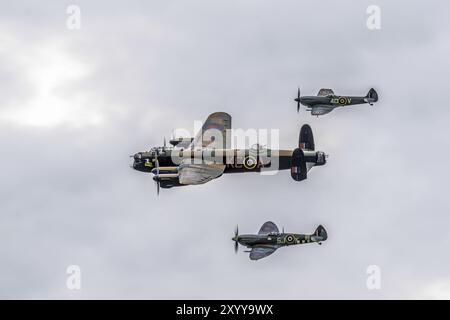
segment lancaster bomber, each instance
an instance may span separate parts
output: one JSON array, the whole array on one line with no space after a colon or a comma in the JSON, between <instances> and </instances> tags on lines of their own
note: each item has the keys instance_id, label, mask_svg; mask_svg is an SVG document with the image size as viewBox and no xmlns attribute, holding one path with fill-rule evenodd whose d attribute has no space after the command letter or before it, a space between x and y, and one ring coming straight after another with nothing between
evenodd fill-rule
<instances>
[{"instance_id":1,"label":"lancaster bomber","mask_svg":"<svg viewBox=\"0 0 450 320\"><path fill-rule=\"evenodd\" d=\"M323 241L327 240L327 233L325 229L322 225L318 226L313 234L303 234L285 233L284 230L280 233L277 226L273 222L269 221L263 224L257 235L250 234L242 235L238 235L238 226L235 230L235 235L232 239L235 243L235 252L237 253L239 244L251 249L251 250L244 252L250 252L249 258L252 260L258 260L268 256L275 252L280 247L300 244L311 243L315 242L319 244Z\"/></svg>"},{"instance_id":2,"label":"lancaster bomber","mask_svg":"<svg viewBox=\"0 0 450 320\"><path fill-rule=\"evenodd\" d=\"M369 91L366 96L361 97L355 96L340 96L334 94L333 90L321 88L317 95L318 96L300 96L300 87L298 90L297 98L293 99L297 102L297 112L299 112L301 104L307 107L306 111L310 111L312 116L313 115L317 116L326 114L330 112L336 108L350 105L363 104L367 103L373 106L373 103L378 101L378 94L372 87Z\"/></svg>"},{"instance_id":3,"label":"lancaster bomber","mask_svg":"<svg viewBox=\"0 0 450 320\"><path fill-rule=\"evenodd\" d=\"M165 143L162 147L154 147L147 151L139 152L131 156L134 160L132 165L133 169L154 174L153 179L156 183L158 195L160 188L169 188L180 186L203 184L219 177L226 173L237 173L260 172L264 170L291 170L291 177L298 182L307 178L307 174L311 167L325 165L327 156L321 151L315 151L315 147L312 129L309 125L303 125L300 132L298 149L290 150L273 150L257 146L249 149L231 149L231 116L223 112L217 112L209 115L195 138L181 138L169 140L172 147L167 147Z\"/></svg>"}]
</instances>

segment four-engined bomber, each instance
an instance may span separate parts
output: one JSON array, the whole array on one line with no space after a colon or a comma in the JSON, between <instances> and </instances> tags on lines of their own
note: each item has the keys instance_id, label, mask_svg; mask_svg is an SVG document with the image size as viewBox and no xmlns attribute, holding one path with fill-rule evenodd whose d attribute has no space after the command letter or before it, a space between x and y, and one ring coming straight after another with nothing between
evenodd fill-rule
<instances>
[{"instance_id":1,"label":"four-engined bomber","mask_svg":"<svg viewBox=\"0 0 450 320\"><path fill-rule=\"evenodd\" d=\"M298 148L291 150L274 150L258 147L247 149L233 149L229 148L231 124L231 116L223 111L210 114L195 138L182 138L170 140L172 147L163 146L152 148L148 151L138 152L133 156L134 160L132 167L136 170L155 174L152 180L156 181L158 194L160 188L169 188L180 186L203 184L219 177L226 173L239 173L260 172L264 170L291 170L291 177L298 182L307 178L307 174L311 167L325 165L327 156L321 151L315 151L315 147L312 129L309 125L303 125L300 131Z\"/></svg>"}]
</instances>

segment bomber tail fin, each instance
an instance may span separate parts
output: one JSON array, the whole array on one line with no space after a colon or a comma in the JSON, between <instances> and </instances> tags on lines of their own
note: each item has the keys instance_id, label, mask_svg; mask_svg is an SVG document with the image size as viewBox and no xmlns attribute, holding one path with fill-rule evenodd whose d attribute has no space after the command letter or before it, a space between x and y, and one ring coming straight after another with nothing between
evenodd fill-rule
<instances>
[{"instance_id":1,"label":"bomber tail fin","mask_svg":"<svg viewBox=\"0 0 450 320\"><path fill-rule=\"evenodd\" d=\"M301 128L299 136L299 148L302 149L311 150L315 151L315 146L313 134L311 127L307 124L304 124Z\"/></svg>"},{"instance_id":2,"label":"bomber tail fin","mask_svg":"<svg viewBox=\"0 0 450 320\"><path fill-rule=\"evenodd\" d=\"M367 94L365 98L365 101L372 105L373 103L378 101L378 95L375 89L371 88Z\"/></svg>"},{"instance_id":3,"label":"bomber tail fin","mask_svg":"<svg viewBox=\"0 0 450 320\"><path fill-rule=\"evenodd\" d=\"M307 179L307 173L308 171L304 154L303 150L299 148L296 148L293 152L292 156L291 157L291 177L296 181L301 181Z\"/></svg>"}]
</instances>

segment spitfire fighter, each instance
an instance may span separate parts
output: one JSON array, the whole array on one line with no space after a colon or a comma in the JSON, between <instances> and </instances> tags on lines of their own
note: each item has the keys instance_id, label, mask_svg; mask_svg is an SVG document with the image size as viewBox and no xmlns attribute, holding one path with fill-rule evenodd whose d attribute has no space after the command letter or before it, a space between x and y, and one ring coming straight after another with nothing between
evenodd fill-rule
<instances>
[{"instance_id":1,"label":"spitfire fighter","mask_svg":"<svg viewBox=\"0 0 450 320\"><path fill-rule=\"evenodd\" d=\"M235 243L235 252L237 253L239 244L251 249L251 250L244 252L250 252L249 258L252 260L258 260L268 256L275 252L278 248L286 246L316 242L320 245L322 241L327 240L327 233L324 227L320 225L318 226L313 234L303 234L285 233L284 230L280 233L276 225L273 222L269 221L264 223L257 235L250 234L242 235L238 235L238 226L235 230L235 235L232 239Z\"/></svg>"},{"instance_id":2,"label":"spitfire fighter","mask_svg":"<svg viewBox=\"0 0 450 320\"><path fill-rule=\"evenodd\" d=\"M272 150L257 146L249 149L230 149L231 137L231 116L223 112L217 112L209 115L195 138L182 138L169 140L172 147L165 146L152 148L148 151L140 152L133 155L133 169L154 174L153 179L156 183L158 195L160 188L169 188L180 186L203 184L219 177L226 173L238 173L259 172L263 170L291 170L291 177L298 182L307 178L308 171L315 166L323 166L326 162L326 154L321 151L315 151L315 147L312 129L309 125L303 125L300 131L299 146L293 150Z\"/></svg>"},{"instance_id":3,"label":"spitfire fighter","mask_svg":"<svg viewBox=\"0 0 450 320\"><path fill-rule=\"evenodd\" d=\"M322 89L318 92L317 96L300 96L300 88L298 91L297 98L293 99L297 102L297 112L299 112L301 104L307 107L306 110L311 112L311 115L317 116L326 114L330 112L336 108L345 106L369 103L367 104L373 105L373 103L378 101L378 94L372 87L366 96L362 97L354 96L340 96L334 94L333 90L329 89Z\"/></svg>"}]
</instances>

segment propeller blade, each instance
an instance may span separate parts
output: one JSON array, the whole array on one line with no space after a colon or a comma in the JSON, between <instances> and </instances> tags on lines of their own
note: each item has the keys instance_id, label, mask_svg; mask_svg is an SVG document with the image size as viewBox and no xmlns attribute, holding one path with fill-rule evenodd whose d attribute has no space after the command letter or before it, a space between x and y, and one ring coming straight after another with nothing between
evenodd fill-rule
<instances>
[{"instance_id":1,"label":"propeller blade","mask_svg":"<svg viewBox=\"0 0 450 320\"><path fill-rule=\"evenodd\" d=\"M238 225L236 225L235 231L235 235L234 239L235 241L234 250L236 254L238 252L238 248L239 244L237 239L238 235Z\"/></svg>"},{"instance_id":2,"label":"propeller blade","mask_svg":"<svg viewBox=\"0 0 450 320\"><path fill-rule=\"evenodd\" d=\"M297 111L299 114L300 106L300 88L298 88L297 103Z\"/></svg>"},{"instance_id":3,"label":"propeller blade","mask_svg":"<svg viewBox=\"0 0 450 320\"><path fill-rule=\"evenodd\" d=\"M154 159L156 170L156 174L159 175L159 161L156 155L155 156L155 161Z\"/></svg>"},{"instance_id":4,"label":"propeller blade","mask_svg":"<svg viewBox=\"0 0 450 320\"><path fill-rule=\"evenodd\" d=\"M157 196L159 196L160 190L160 183L159 179L155 179L156 178L155 176L154 180L155 181L157 190L156 190L157 192Z\"/></svg>"},{"instance_id":5,"label":"propeller blade","mask_svg":"<svg viewBox=\"0 0 450 320\"><path fill-rule=\"evenodd\" d=\"M156 170L156 177L158 177L158 180L155 180L157 189L157 196L159 196L160 190L159 171L160 173L159 168L159 161L157 156L155 153L155 158L154 158Z\"/></svg>"}]
</instances>

